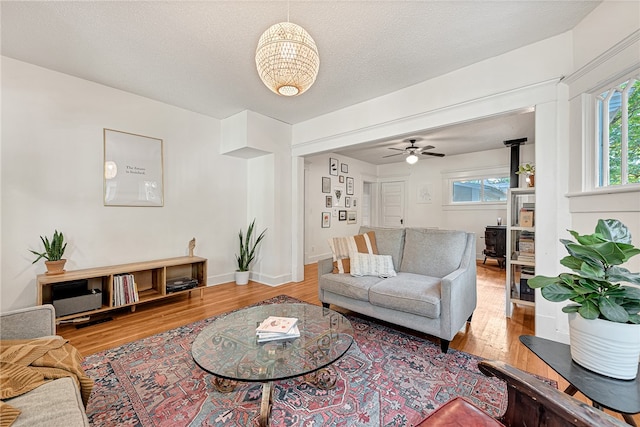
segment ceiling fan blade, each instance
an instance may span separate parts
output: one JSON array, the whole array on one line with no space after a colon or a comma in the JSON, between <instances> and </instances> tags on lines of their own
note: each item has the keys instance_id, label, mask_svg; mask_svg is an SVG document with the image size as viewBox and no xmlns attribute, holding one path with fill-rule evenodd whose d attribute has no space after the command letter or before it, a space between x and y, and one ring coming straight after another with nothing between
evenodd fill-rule
<instances>
[{"instance_id":1,"label":"ceiling fan blade","mask_svg":"<svg viewBox=\"0 0 640 427\"><path fill-rule=\"evenodd\" d=\"M420 149L421 151L428 150L436 148L435 147L431 145L428 145Z\"/></svg>"},{"instance_id":2,"label":"ceiling fan blade","mask_svg":"<svg viewBox=\"0 0 640 427\"><path fill-rule=\"evenodd\" d=\"M442 153L425 152L421 152L421 154L426 155L438 157L443 157L446 155Z\"/></svg>"},{"instance_id":3,"label":"ceiling fan blade","mask_svg":"<svg viewBox=\"0 0 640 427\"><path fill-rule=\"evenodd\" d=\"M405 153L395 153L397 154L386 155L388 156L383 156L383 158L393 157L394 156L402 155Z\"/></svg>"},{"instance_id":4,"label":"ceiling fan blade","mask_svg":"<svg viewBox=\"0 0 640 427\"><path fill-rule=\"evenodd\" d=\"M401 149L392 147L387 147L388 149L400 151L405 151L405 149Z\"/></svg>"}]
</instances>

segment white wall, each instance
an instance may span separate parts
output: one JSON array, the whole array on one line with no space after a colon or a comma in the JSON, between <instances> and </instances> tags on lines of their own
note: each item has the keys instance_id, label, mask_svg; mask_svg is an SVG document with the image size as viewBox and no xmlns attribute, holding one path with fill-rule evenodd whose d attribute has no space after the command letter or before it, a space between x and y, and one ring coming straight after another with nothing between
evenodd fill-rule
<instances>
[{"instance_id":1,"label":"white wall","mask_svg":"<svg viewBox=\"0 0 640 427\"><path fill-rule=\"evenodd\" d=\"M43 262L32 265L33 257L27 249L41 249L39 235L51 235L55 229L63 231L68 241L66 269L76 269L186 255L190 238L197 238L196 255L208 258L209 284L231 280L235 266L234 251L237 244L237 231L247 224L247 160L219 155L220 121L215 119L4 57L2 63L1 234L2 266L0 288L2 310L34 305L36 298L35 276L45 271ZM164 207L103 207L103 127L164 139Z\"/></svg>"},{"instance_id":2,"label":"white wall","mask_svg":"<svg viewBox=\"0 0 640 427\"><path fill-rule=\"evenodd\" d=\"M305 265L331 256L327 240L332 237L347 236L357 234L361 225L363 181L375 178L376 166L337 154L330 153L305 158ZM348 165L348 173L341 173L339 165L339 176L333 176L329 174L329 158L334 158L338 160L340 165L344 163ZM349 224L345 221L339 221L338 210L356 211L357 217L357 224ZM322 228L321 224L322 212L332 212L330 228ZM322 193L322 177L329 177L331 181L331 194ZM354 177L354 195L346 195L346 177ZM358 201L356 207L345 208L344 197L349 197ZM335 204L334 189L340 189L343 194L339 204ZM330 195L333 197L334 206L330 208L325 207L325 197ZM345 177L345 182L340 184L339 179L341 175Z\"/></svg>"}]
</instances>

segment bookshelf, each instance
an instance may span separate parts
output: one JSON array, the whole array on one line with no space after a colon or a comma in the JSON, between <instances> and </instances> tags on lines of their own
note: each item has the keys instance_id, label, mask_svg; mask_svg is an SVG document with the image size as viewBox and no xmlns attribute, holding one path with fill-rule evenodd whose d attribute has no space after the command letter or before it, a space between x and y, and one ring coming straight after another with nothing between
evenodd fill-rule
<instances>
[{"instance_id":1,"label":"bookshelf","mask_svg":"<svg viewBox=\"0 0 640 427\"><path fill-rule=\"evenodd\" d=\"M127 307L134 312L137 305L199 290L202 300L207 282L207 259L194 256L186 256L141 262L69 271L55 275L39 274L36 279L37 291L37 304L54 304L56 308L56 321L62 321L85 317ZM167 290L167 283L180 278L196 279L197 285L193 288L171 292ZM129 293L137 298L116 297L122 277L126 277L129 286L131 278L135 284L135 291ZM54 298L54 290L73 285L76 289L72 298ZM63 307L63 311L73 311L79 307L91 307L77 312L59 315L57 307ZM78 285L84 291L82 295L77 294Z\"/></svg>"},{"instance_id":2,"label":"bookshelf","mask_svg":"<svg viewBox=\"0 0 640 427\"><path fill-rule=\"evenodd\" d=\"M507 229L506 244L507 248L506 267L506 317L511 317L514 304L531 306L535 306L535 292L527 284L527 280L535 275L535 189L531 187L525 188L513 188L509 190L507 216Z\"/></svg>"}]
</instances>

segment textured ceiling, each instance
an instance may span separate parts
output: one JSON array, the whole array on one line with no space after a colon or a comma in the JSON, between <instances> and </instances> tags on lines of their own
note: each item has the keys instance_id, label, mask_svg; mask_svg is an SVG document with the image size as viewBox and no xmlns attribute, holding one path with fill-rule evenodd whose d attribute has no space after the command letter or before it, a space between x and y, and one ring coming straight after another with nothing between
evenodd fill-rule
<instances>
[{"instance_id":1,"label":"textured ceiling","mask_svg":"<svg viewBox=\"0 0 640 427\"><path fill-rule=\"evenodd\" d=\"M39 1L1 1L1 49L3 55L140 95L220 119L247 109L293 124L403 88L476 62L570 30L586 15L598 5L599 1L514 1L290 1L213 1L195 2L93 1L87 2ZM254 54L258 38L270 25L287 19L287 6L291 21L303 26L315 38L320 54L320 73L314 86L300 97L280 98L264 87L255 70Z\"/></svg>"}]
</instances>

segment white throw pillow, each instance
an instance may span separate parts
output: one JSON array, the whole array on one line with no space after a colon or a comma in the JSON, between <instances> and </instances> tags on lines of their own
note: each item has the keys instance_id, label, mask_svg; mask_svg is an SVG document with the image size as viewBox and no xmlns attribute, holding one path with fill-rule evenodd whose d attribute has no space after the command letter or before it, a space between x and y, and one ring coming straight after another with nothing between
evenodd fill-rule
<instances>
[{"instance_id":1,"label":"white throw pillow","mask_svg":"<svg viewBox=\"0 0 640 427\"><path fill-rule=\"evenodd\" d=\"M383 278L393 277L396 276L391 255L383 255L367 254L354 252L350 254L350 274L355 277L366 276L377 276Z\"/></svg>"}]
</instances>

